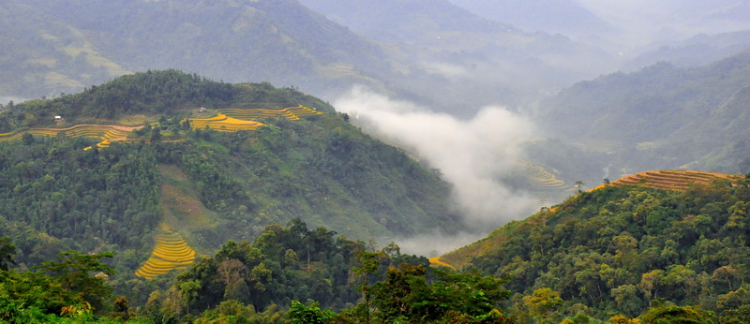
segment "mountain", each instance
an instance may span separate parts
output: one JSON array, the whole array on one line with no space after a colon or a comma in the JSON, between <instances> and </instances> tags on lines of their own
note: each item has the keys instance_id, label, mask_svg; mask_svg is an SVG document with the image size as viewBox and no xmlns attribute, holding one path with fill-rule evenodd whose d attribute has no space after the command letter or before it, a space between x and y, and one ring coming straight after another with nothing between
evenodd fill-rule
<instances>
[{"instance_id":1,"label":"mountain","mask_svg":"<svg viewBox=\"0 0 750 324\"><path fill-rule=\"evenodd\" d=\"M603 149L609 152L616 169L629 173L656 168L684 168L735 173L746 173L748 169L740 164L750 156L746 143L749 134L740 125L747 123L748 81L750 74L750 52L746 51L705 66L693 68L678 68L666 63L660 63L629 74L616 73L590 81L581 82L540 103L540 120L552 136L569 139L593 150Z\"/></svg>"},{"instance_id":2,"label":"mountain","mask_svg":"<svg viewBox=\"0 0 750 324\"><path fill-rule=\"evenodd\" d=\"M709 2L697 0L669 0L656 3L645 1L616 1L604 2L593 0L579 0L578 3L619 30L621 38L612 41L624 45L621 50L628 51L627 47L646 45L652 43L669 42L678 39L686 39L701 34L716 34L741 31L750 29L750 25L744 17L750 14L749 2L745 0L733 1L719 1Z\"/></svg>"},{"instance_id":3,"label":"mountain","mask_svg":"<svg viewBox=\"0 0 750 324\"><path fill-rule=\"evenodd\" d=\"M420 0L399 1L391 0L376 2L360 0L352 1L348 6L341 6L339 2L331 0L302 0L299 2L311 9L324 14L328 18L369 38L381 41L411 43L418 44L439 42L434 39L450 32L461 32L486 33L507 32L511 27L507 25L481 18L445 0L428 1Z\"/></svg>"},{"instance_id":4,"label":"mountain","mask_svg":"<svg viewBox=\"0 0 750 324\"><path fill-rule=\"evenodd\" d=\"M500 277L509 276L510 280L505 286L514 293L506 313L521 323L543 318L558 322L566 318L608 320L615 316L648 318L648 307L672 307L673 312L681 312L677 306L692 307L715 312L714 318L722 317L722 322L743 317L737 308L745 304L747 272L748 265L746 240L748 234L746 209L750 191L748 180L741 176L661 171L648 176L679 181L684 177L702 180L704 176L714 177L713 181L697 181L669 190L657 189L665 180L649 180L633 184L617 181L590 192L582 192L549 209L544 209L522 221L512 222L496 230L486 238L441 257L442 262ZM735 177L730 182L722 177ZM546 307L538 305L547 301Z\"/></svg>"},{"instance_id":5,"label":"mountain","mask_svg":"<svg viewBox=\"0 0 750 324\"><path fill-rule=\"evenodd\" d=\"M300 219L315 227L323 225L348 237L379 242L424 231L456 232L464 227L450 203L451 188L434 173L415 162L398 149L375 140L347 122L348 116L336 114L327 103L290 88L277 89L267 83L228 84L173 70L138 73L122 77L79 93L48 100L35 100L4 107L0 116L2 122L0 171L0 219L4 224L0 236L11 236L20 250L17 260L23 264L46 259L61 249L121 251L114 263L122 272L131 273L146 261L151 270L142 273L146 277L191 264L192 249L199 255L215 250L228 239L243 240L260 235L266 225Z\"/></svg>"},{"instance_id":6,"label":"mountain","mask_svg":"<svg viewBox=\"0 0 750 324\"><path fill-rule=\"evenodd\" d=\"M602 35L613 31L613 27L575 1L560 1L544 0L524 1L516 0L506 1L476 0L450 0L456 5L466 9L481 17L513 25L517 28L529 31L541 31L552 34L561 34L572 36Z\"/></svg>"},{"instance_id":7,"label":"mountain","mask_svg":"<svg viewBox=\"0 0 750 324\"><path fill-rule=\"evenodd\" d=\"M457 115L470 116L483 106L494 104L518 106L543 92L569 85L578 80L592 77L615 66L612 55L596 48L574 42L564 36L524 32L504 24L481 18L444 0L438 1L413 0L378 3L354 1L343 7L332 1L304 1L321 12L317 13L293 0L265 1L125 1L34 1L0 4L5 30L0 39L6 45L0 52L0 65L6 73L0 82L0 96L17 98L56 97L62 92L71 93L133 71L175 68L230 82L266 81L279 86L293 86L325 98L334 98L355 85L363 85L390 96L405 99Z\"/></svg>"},{"instance_id":8,"label":"mountain","mask_svg":"<svg viewBox=\"0 0 750 324\"><path fill-rule=\"evenodd\" d=\"M658 48L641 54L623 66L623 72L634 72L646 66L654 64L661 61L668 62L677 67L684 68L704 66L716 61L738 54L744 50L750 48L750 31L737 31L739 32L724 33L713 35L708 35L704 34L695 36L685 40L664 44L660 44Z\"/></svg>"},{"instance_id":9,"label":"mountain","mask_svg":"<svg viewBox=\"0 0 750 324\"><path fill-rule=\"evenodd\" d=\"M334 0L301 0L303 4L360 34L387 44L394 61L400 64L402 73L388 80L389 88L402 89L411 94L420 94L420 98L407 98L437 110L468 117L477 112L480 107L499 104L516 108L547 92L612 69L618 59L598 48L575 42L563 35L524 31L505 23L482 18L446 0L372 1L358 0L347 2L346 7Z\"/></svg>"},{"instance_id":10,"label":"mountain","mask_svg":"<svg viewBox=\"0 0 750 324\"><path fill-rule=\"evenodd\" d=\"M16 45L4 48L3 62L12 68L4 70L14 73L4 79L0 93L31 97L37 94L56 95L61 91L79 91L84 86L105 81L128 71L175 68L197 72L212 78L235 82L250 80L268 81L285 86L296 86L323 93L325 89L355 82L379 86L367 73L389 70L382 49L291 0L269 1L130 1L36 1L4 3L1 7L8 32L3 34L3 43ZM24 86L17 85L17 80L25 80L28 84Z\"/></svg>"}]
</instances>

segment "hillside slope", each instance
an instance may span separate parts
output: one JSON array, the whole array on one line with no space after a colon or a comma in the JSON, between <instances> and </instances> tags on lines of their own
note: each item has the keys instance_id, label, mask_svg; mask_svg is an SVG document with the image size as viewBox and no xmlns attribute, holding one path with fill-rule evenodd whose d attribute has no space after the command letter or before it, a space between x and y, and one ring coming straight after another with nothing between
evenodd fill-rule
<instances>
[{"instance_id":1,"label":"hillside slope","mask_svg":"<svg viewBox=\"0 0 750 324\"><path fill-rule=\"evenodd\" d=\"M578 3L574 1L555 1L545 0L523 1L518 0L497 2L489 0L450 0L454 3L482 17L509 24L528 31L542 31L552 34L559 33L571 36L588 36L592 34L602 35L614 31L613 27Z\"/></svg>"},{"instance_id":2,"label":"hillside slope","mask_svg":"<svg viewBox=\"0 0 750 324\"><path fill-rule=\"evenodd\" d=\"M745 178L740 175L698 171L670 170L663 170L659 171L647 171L622 177L596 187L588 191L590 193L612 187L625 187L634 186L655 189L678 191L686 191L697 185L711 186L714 182L726 181L735 186ZM508 225L497 230L484 239L449 253L435 260L452 266L461 267L466 266L472 259L485 253L506 240L508 231L515 230L515 226ZM550 210L555 210L560 207L542 208L542 214ZM527 220L533 224L535 215Z\"/></svg>"},{"instance_id":3,"label":"hillside slope","mask_svg":"<svg viewBox=\"0 0 750 324\"><path fill-rule=\"evenodd\" d=\"M438 110L444 110L456 115L471 116L483 105L498 105L517 106L527 100L536 100L540 93L566 86L585 78L593 77L604 71L610 71L618 58L597 48L580 44L558 33L546 33L522 29L502 21L495 21L481 17L447 0L386 0L382 1L352 0L342 7L337 0L300 0L303 4L333 20L368 38L387 43L391 59L399 65L402 74L388 80L388 86L427 98L408 98L418 100Z\"/></svg>"},{"instance_id":4,"label":"hillside slope","mask_svg":"<svg viewBox=\"0 0 750 324\"><path fill-rule=\"evenodd\" d=\"M285 86L296 86L320 92L330 87L355 82L378 86L364 71L387 71L389 67L380 48L291 0L269 1L131 1L33 1L3 3L0 7L7 33L0 35L1 42L16 45L4 48L0 55L8 66L7 73L11 73L0 84L0 94L30 97L80 91L81 87L104 82L127 71L176 68L200 73L206 76L231 82L262 80ZM14 85L11 80L26 80L25 86Z\"/></svg>"},{"instance_id":5,"label":"hillside slope","mask_svg":"<svg viewBox=\"0 0 750 324\"><path fill-rule=\"evenodd\" d=\"M22 247L19 262L38 260L34 250L72 248L89 251L105 249L123 252L116 262L127 273L146 260L158 243L151 238L166 222L169 226L162 234L178 233L199 255L216 249L228 239L249 239L260 233L265 225L299 218L314 226L324 226L353 238L385 241L392 237L426 231L454 232L464 227L450 205L450 187L434 174L406 156L402 151L368 137L322 101L291 89L277 89L267 84L226 84L173 70L148 72L122 77L80 93L51 100L38 100L22 103L0 113L7 131L25 134L0 140L0 181L0 216L15 224L26 224L55 240ZM100 122L104 128L126 122L140 121L141 126L125 136L129 141L114 141L104 148L93 146L102 139L89 132L71 132L79 122ZM53 118L63 110L65 127ZM6 232L16 240L25 234L21 231ZM291 101L318 109L290 105ZM214 116L212 123L200 124Z\"/></svg>"},{"instance_id":6,"label":"hillside slope","mask_svg":"<svg viewBox=\"0 0 750 324\"><path fill-rule=\"evenodd\" d=\"M718 179L708 184L691 184L684 190L661 190L640 185L610 186L577 195L550 209L545 209L523 221L513 222L496 230L487 238L442 257L442 261L454 265L477 269L487 274L512 277L506 287L516 293L508 311L517 319L523 322L542 317L559 321L565 318L588 316L603 320L619 314L632 318L640 315L653 305L695 305L728 317L741 302L732 299L746 293L747 268L750 263L746 241L749 234L747 214L750 184L745 178L737 178L733 186L729 181ZM543 313L536 312L525 296L538 296L546 290L562 299Z\"/></svg>"},{"instance_id":7,"label":"hillside slope","mask_svg":"<svg viewBox=\"0 0 750 324\"><path fill-rule=\"evenodd\" d=\"M539 119L552 135L578 142L610 141L616 154L613 160L623 164L617 167L628 167L631 172L652 169L670 169L677 168L698 169L734 173L746 173L749 169L737 167L750 155L747 143L750 134L747 129L739 126L750 122L747 108L750 92L750 50L699 68L681 69L665 63L660 63L630 74L617 73L589 81L582 82L541 103Z\"/></svg>"}]
</instances>

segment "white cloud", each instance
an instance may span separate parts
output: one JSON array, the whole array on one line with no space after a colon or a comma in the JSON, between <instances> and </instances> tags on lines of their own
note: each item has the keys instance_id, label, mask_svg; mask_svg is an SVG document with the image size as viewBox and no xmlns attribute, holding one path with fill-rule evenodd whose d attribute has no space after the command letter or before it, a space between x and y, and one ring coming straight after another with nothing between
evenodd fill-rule
<instances>
[{"instance_id":1,"label":"white cloud","mask_svg":"<svg viewBox=\"0 0 750 324\"><path fill-rule=\"evenodd\" d=\"M454 185L456 201L465 213L465 222L472 228L486 232L511 220L524 218L537 208L535 200L526 194L513 191L498 180L507 174L524 155L520 143L534 135L534 126L530 120L500 107L484 107L470 120L461 120L447 114L433 112L409 102L393 100L362 87L356 87L333 103L336 109L356 117L356 121L364 130L384 140L416 153L418 157L441 171L443 179Z\"/></svg>"}]
</instances>

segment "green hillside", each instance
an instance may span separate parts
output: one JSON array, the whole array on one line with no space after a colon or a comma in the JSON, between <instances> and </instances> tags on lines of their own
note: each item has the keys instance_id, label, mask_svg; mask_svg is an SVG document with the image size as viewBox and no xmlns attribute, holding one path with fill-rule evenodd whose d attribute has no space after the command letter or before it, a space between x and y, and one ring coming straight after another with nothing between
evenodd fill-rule
<instances>
[{"instance_id":1,"label":"green hillside","mask_svg":"<svg viewBox=\"0 0 750 324\"><path fill-rule=\"evenodd\" d=\"M745 173L749 171L747 162L742 163L750 154L747 143L748 128L740 126L747 124L749 120L747 105L750 99L750 52L746 51L731 57L697 68L677 68L663 62L629 74L618 73L579 83L542 102L540 120L551 135L566 139L576 143L609 142L610 161L619 169L626 169L629 173L658 168L673 169L697 169L733 173Z\"/></svg>"},{"instance_id":2,"label":"green hillside","mask_svg":"<svg viewBox=\"0 0 750 324\"><path fill-rule=\"evenodd\" d=\"M290 0L268 1L214 1L210 2L156 1L49 1L31 0L22 2L5 2L0 5L1 26L5 32L0 37L0 42L8 45L0 53L0 66L5 73L0 83L0 94L22 97L56 96L61 92L78 92L84 87L103 82L131 71L176 68L198 72L209 77L233 82L261 80L284 86L294 85L307 89L313 88L319 91L355 82L377 86L372 77L372 71L386 72L390 67L385 63L382 49L323 17ZM350 74L332 74L327 71L343 65L350 68Z\"/></svg>"},{"instance_id":3,"label":"green hillside","mask_svg":"<svg viewBox=\"0 0 750 324\"><path fill-rule=\"evenodd\" d=\"M278 89L268 84L228 84L173 70L138 73L113 80L80 93L49 100L35 100L8 107L0 114L4 133L0 138L0 217L11 226L0 228L0 234L12 237L19 247L19 262L36 262L62 249L71 248L87 251L120 251L114 262L124 273L131 273L159 247L158 235L178 235L198 254L211 252L229 239L252 239L267 225L299 218L314 226L324 225L348 237L384 241L393 236L435 230L450 232L462 229L459 217L449 206L450 187L437 176L406 156L402 151L372 139L347 122L347 116L336 114L328 104L290 88ZM126 128L133 131L108 137L108 130ZM125 128L122 124L136 124L140 126Z\"/></svg>"},{"instance_id":4,"label":"green hillside","mask_svg":"<svg viewBox=\"0 0 750 324\"><path fill-rule=\"evenodd\" d=\"M750 197L750 182L736 177L732 182L714 174L661 171L635 185L629 185L615 181L611 185L577 195L549 209L545 209L523 221L515 221L498 229L484 239L440 258L442 262L500 277L509 276L510 280L505 286L515 294L508 305L508 311L518 322L527 322L533 319L558 322L565 318L593 318L605 320L617 315L633 318L639 316L645 321L648 307L695 306L714 312L724 322L743 321L744 311L736 309L748 303L749 253L746 242L748 237L747 201ZM542 308L535 306L534 298L548 298L549 304ZM685 177L692 177L691 184L678 188L674 186ZM675 190L653 189L669 182ZM712 181L704 181L704 176L714 177Z\"/></svg>"}]
</instances>

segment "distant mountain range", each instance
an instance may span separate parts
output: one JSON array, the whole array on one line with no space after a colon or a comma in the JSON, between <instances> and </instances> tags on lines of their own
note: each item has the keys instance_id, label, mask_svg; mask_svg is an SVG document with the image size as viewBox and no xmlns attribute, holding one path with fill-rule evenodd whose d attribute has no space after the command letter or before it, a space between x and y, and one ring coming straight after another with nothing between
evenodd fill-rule
<instances>
[{"instance_id":1,"label":"distant mountain range","mask_svg":"<svg viewBox=\"0 0 750 324\"><path fill-rule=\"evenodd\" d=\"M541 103L539 119L551 135L575 141L594 150L598 149L616 153L612 159L629 173L652 168L686 168L728 172L733 173L750 171L743 161L750 157L750 133L745 126L750 120L747 109L750 97L750 51L746 51L705 66L692 68L678 68L666 63L660 63L629 74L616 73L590 81L581 82L561 92L557 95Z\"/></svg>"},{"instance_id":2,"label":"distant mountain range","mask_svg":"<svg viewBox=\"0 0 750 324\"><path fill-rule=\"evenodd\" d=\"M610 54L572 41L564 36L525 32L475 15L446 1L396 1L389 3L354 1L342 6L330 1L302 1L316 10L311 10L292 0L266 1L125 1L48 1L33 0L0 4L3 31L0 41L11 45L0 50L0 67L4 72L0 85L0 95L29 98L74 92L131 71L175 68L230 82L249 81L267 81L278 86L290 86L331 99L355 84L361 84L392 96L419 102L434 109L471 116L480 106L491 104L517 105L539 94L609 70L613 67Z\"/></svg>"},{"instance_id":3,"label":"distant mountain range","mask_svg":"<svg viewBox=\"0 0 750 324\"><path fill-rule=\"evenodd\" d=\"M2 43L15 45L4 50L0 57L7 77L1 80L0 92L27 97L39 94L56 95L52 90L72 91L130 71L150 69L178 68L232 82L252 80L269 81L281 86L296 86L320 91L329 87L359 82L375 86L379 83L362 71L389 71L388 61L380 47L290 0L252 2L214 1L114 1L33 1L3 3L0 7L4 28Z\"/></svg>"},{"instance_id":4,"label":"distant mountain range","mask_svg":"<svg viewBox=\"0 0 750 324\"><path fill-rule=\"evenodd\" d=\"M677 67L696 67L706 65L718 60L732 56L750 48L750 31L740 31L736 32L724 33L713 35L702 34L681 41L677 41L656 45L658 47L641 54L623 66L623 72L633 72L642 68L660 61L668 62Z\"/></svg>"},{"instance_id":5,"label":"distant mountain range","mask_svg":"<svg viewBox=\"0 0 750 324\"><path fill-rule=\"evenodd\" d=\"M517 28L529 31L541 31L552 34L558 33L571 36L600 35L612 32L615 28L575 1L567 0L506 0L502 1L484 0L449 0L454 4L466 9L479 16L512 25Z\"/></svg>"}]
</instances>

